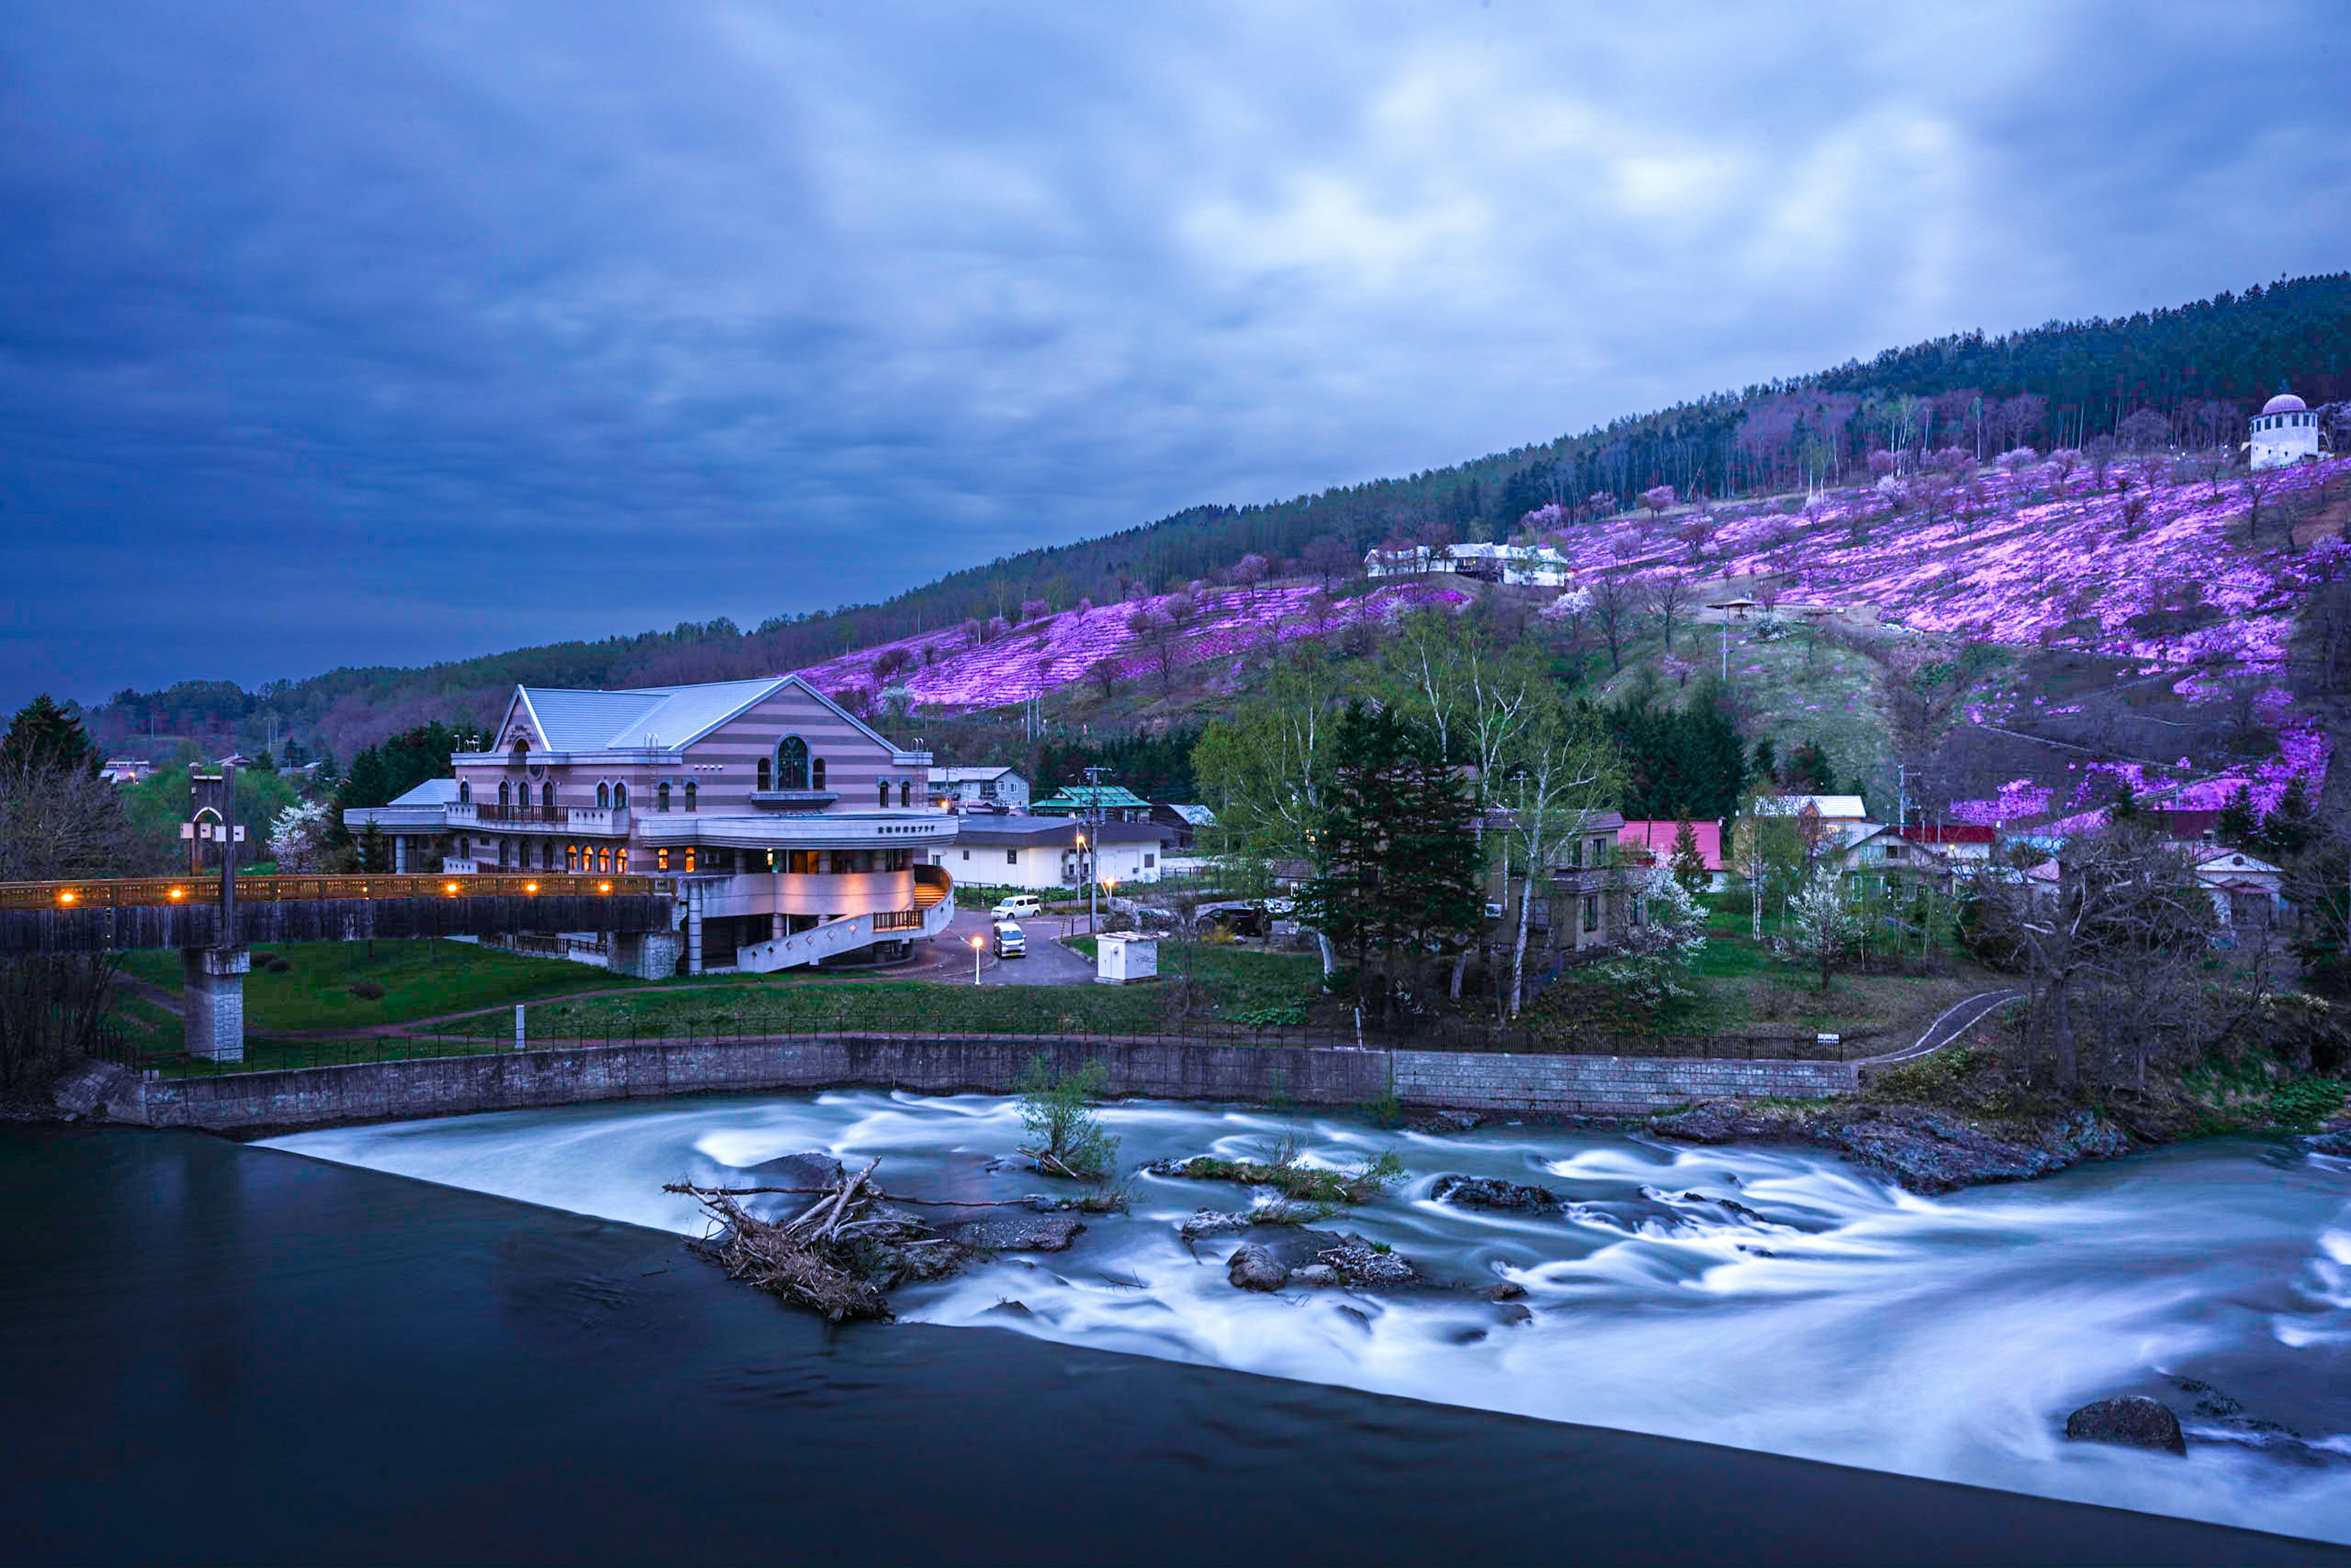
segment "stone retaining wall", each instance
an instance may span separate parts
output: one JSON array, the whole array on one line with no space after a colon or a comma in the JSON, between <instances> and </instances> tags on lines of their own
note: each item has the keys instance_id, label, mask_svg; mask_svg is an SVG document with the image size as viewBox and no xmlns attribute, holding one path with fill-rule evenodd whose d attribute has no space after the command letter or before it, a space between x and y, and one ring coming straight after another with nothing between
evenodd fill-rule
<instances>
[{"instance_id":1,"label":"stone retaining wall","mask_svg":"<svg viewBox=\"0 0 2351 1568\"><path fill-rule=\"evenodd\" d=\"M1824 1098L1855 1091L1855 1068L1844 1062L1561 1055L1480 1055L1400 1051L1394 1052L1395 1093L1405 1102L1470 1109L1563 1114L1642 1114L1702 1098Z\"/></svg>"},{"instance_id":2,"label":"stone retaining wall","mask_svg":"<svg viewBox=\"0 0 2351 1568\"><path fill-rule=\"evenodd\" d=\"M852 1036L753 1041L589 1046L154 1081L139 1084L139 1107L120 1106L123 1116L152 1125L245 1133L706 1092L804 1092L834 1087L902 1088L929 1093L1012 1092L1030 1059L1042 1052L1065 1072L1098 1058L1105 1065L1112 1097L1290 1103L1334 1110L1361 1107L1391 1089L1404 1103L1543 1113L1641 1113L1701 1097L1824 1097L1855 1088L1854 1068L1841 1063L1677 1059L1508 1055L1230 1046L1179 1041L1043 1040L1000 1037L907 1039Z\"/></svg>"}]
</instances>

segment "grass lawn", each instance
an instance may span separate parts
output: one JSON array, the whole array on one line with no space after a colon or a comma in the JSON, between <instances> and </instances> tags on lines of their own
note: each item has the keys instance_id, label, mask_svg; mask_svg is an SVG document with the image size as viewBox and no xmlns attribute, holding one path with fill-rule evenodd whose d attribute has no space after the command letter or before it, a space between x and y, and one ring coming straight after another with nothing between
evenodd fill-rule
<instances>
[{"instance_id":1,"label":"grass lawn","mask_svg":"<svg viewBox=\"0 0 2351 1568\"><path fill-rule=\"evenodd\" d=\"M437 940L386 940L376 943L371 958L363 943L256 944L245 993L247 1029L257 1031L356 1029L576 993L643 984L605 970L561 959L518 955L468 943ZM175 992L182 988L181 960L175 952L141 950L125 954L124 969L137 977ZM382 988L382 998L370 1001L351 993L352 985L368 981ZM284 973L270 972L264 960L270 955L282 956L292 967Z\"/></svg>"}]
</instances>

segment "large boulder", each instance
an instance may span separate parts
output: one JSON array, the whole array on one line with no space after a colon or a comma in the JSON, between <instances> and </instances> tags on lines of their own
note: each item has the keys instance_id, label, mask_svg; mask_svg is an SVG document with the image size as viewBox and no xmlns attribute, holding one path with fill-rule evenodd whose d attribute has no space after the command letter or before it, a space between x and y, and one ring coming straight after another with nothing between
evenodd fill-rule
<instances>
[{"instance_id":1,"label":"large boulder","mask_svg":"<svg viewBox=\"0 0 2351 1568\"><path fill-rule=\"evenodd\" d=\"M2150 1397L2134 1396L2098 1401L2074 1411L2067 1418L2064 1429L2067 1439L2164 1450L2179 1456L2186 1453L2185 1439L2177 1416L2167 1406Z\"/></svg>"},{"instance_id":2,"label":"large boulder","mask_svg":"<svg viewBox=\"0 0 2351 1568\"><path fill-rule=\"evenodd\" d=\"M973 1220L944 1228L942 1233L961 1246L982 1251L1058 1251L1067 1249L1085 1226L1075 1215L1063 1213L1050 1214L1015 1213Z\"/></svg>"},{"instance_id":3,"label":"large boulder","mask_svg":"<svg viewBox=\"0 0 2351 1568\"><path fill-rule=\"evenodd\" d=\"M1228 1260L1228 1281L1235 1288L1261 1292L1278 1291L1288 1280L1289 1269L1278 1260L1268 1249L1253 1242L1239 1247Z\"/></svg>"},{"instance_id":4,"label":"large boulder","mask_svg":"<svg viewBox=\"0 0 2351 1568\"><path fill-rule=\"evenodd\" d=\"M1558 1207L1559 1200L1551 1190L1540 1186L1517 1184L1492 1178L1448 1174L1438 1177L1429 1191L1435 1201L1469 1207L1494 1210L1543 1210Z\"/></svg>"}]
</instances>

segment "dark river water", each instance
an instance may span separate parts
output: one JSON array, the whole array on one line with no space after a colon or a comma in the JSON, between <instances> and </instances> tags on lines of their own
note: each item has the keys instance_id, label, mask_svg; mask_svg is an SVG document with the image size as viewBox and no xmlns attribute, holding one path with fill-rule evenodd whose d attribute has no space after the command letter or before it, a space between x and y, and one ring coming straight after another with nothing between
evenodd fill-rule
<instances>
[{"instance_id":1,"label":"dark river water","mask_svg":"<svg viewBox=\"0 0 2351 1568\"><path fill-rule=\"evenodd\" d=\"M595 1213L699 1142L745 1162L778 1145L896 1143L884 1169L943 1179L1001 1113L992 1103L833 1097L675 1103L308 1134L324 1158L181 1134L0 1130L0 1560L11 1562L1263 1561L2351 1562L2336 1549L2194 1522L1602 1427L1494 1411L1483 1387L1411 1399L1319 1379L1303 1330L1265 1334L1276 1377L1212 1363L1249 1361L1251 1321L1210 1294L1154 1329L1144 1301L1185 1298L1159 1260L1155 1194L1046 1269L974 1280L906 1303L915 1323L835 1331L723 1281L672 1232ZM1472 1385L1474 1340L1414 1327L1429 1307L1366 1337L1364 1382L1406 1387L1454 1367ZM1221 1112L1140 1107L1123 1114L1133 1155L1152 1116L1169 1143L1200 1142ZM2334 1496L2307 1467L2270 1493L2290 1523ZM986 1311L1013 1282L1036 1309L1019 1332L946 1324L1014 1322ZM1130 1321L1099 1329L1073 1315L1103 1274L1119 1281L1099 1312ZM1633 1342L1595 1313L1595 1354L1622 1361ZM1716 1398L1739 1393L1695 1348L1691 1375ZM1322 1308L1251 1300L1260 1328ZM429 1182L368 1168L456 1159ZM1531 1240L1488 1240L1540 1278ZM2207 1484L2195 1463L2113 1455ZM1391 1205L1407 1230L1421 1207L1407 1195Z\"/></svg>"}]
</instances>

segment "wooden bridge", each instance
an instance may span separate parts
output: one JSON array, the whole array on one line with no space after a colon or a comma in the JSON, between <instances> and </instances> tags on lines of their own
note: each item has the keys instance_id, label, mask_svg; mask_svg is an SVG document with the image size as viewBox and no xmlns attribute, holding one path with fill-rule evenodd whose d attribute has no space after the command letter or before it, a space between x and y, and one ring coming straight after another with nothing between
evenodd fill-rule
<instances>
[{"instance_id":1,"label":"wooden bridge","mask_svg":"<svg viewBox=\"0 0 2351 1568\"><path fill-rule=\"evenodd\" d=\"M615 968L632 973L665 969L674 960L677 884L667 877L549 873L494 875L209 876L0 883L0 957L49 956L145 948L179 948L183 965L187 1051L195 1057L241 1061L244 1048L243 986L253 942L337 941L600 931L613 937Z\"/></svg>"},{"instance_id":2,"label":"wooden bridge","mask_svg":"<svg viewBox=\"0 0 2351 1568\"><path fill-rule=\"evenodd\" d=\"M675 881L663 876L547 874L237 876L226 898L219 876L0 883L0 957L150 948L234 947L255 942L356 940L578 931L631 934L670 930L677 894Z\"/></svg>"}]
</instances>

